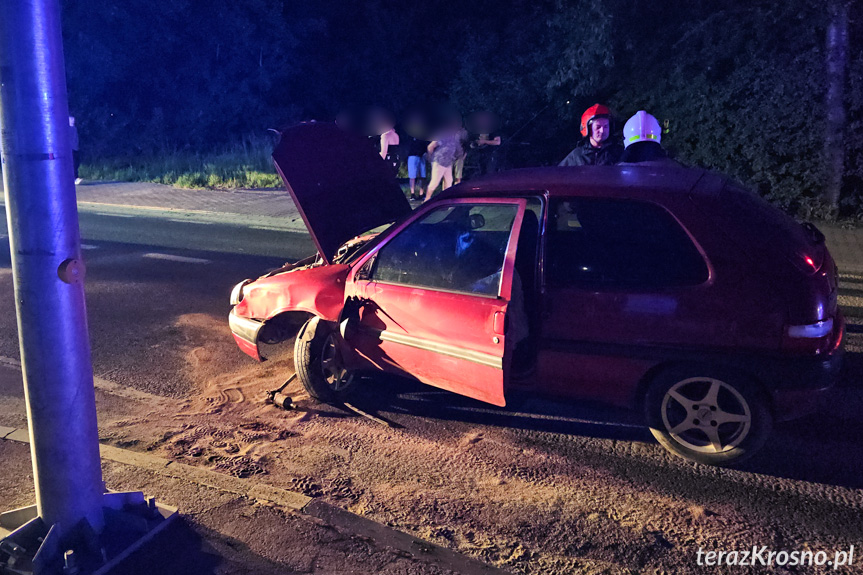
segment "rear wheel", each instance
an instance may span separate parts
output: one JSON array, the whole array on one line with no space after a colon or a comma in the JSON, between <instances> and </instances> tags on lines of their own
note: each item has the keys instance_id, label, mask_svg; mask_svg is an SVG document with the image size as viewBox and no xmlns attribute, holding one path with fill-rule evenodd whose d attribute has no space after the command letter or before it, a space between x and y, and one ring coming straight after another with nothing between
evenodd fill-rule
<instances>
[{"instance_id":1,"label":"rear wheel","mask_svg":"<svg viewBox=\"0 0 863 575\"><path fill-rule=\"evenodd\" d=\"M355 373L345 368L341 350L341 336L335 326L313 317L301 329L295 342L294 355L295 366L298 378L304 387L313 398L325 402L334 402L342 400L354 387L357 380Z\"/></svg>"},{"instance_id":2,"label":"rear wheel","mask_svg":"<svg viewBox=\"0 0 863 575\"><path fill-rule=\"evenodd\" d=\"M744 378L731 374L693 369L677 369L663 373L652 382L645 397L645 415L652 434L668 450L685 458L710 465L727 465L741 462L754 454L765 442L772 428L772 417L762 394Z\"/></svg>"}]
</instances>

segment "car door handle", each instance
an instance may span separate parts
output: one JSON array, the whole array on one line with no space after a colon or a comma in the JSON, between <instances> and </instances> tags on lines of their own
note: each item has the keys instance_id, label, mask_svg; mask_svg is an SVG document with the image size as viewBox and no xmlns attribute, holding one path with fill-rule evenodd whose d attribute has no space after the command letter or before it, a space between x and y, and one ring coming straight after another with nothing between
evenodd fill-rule
<instances>
[{"instance_id":1,"label":"car door handle","mask_svg":"<svg viewBox=\"0 0 863 575\"><path fill-rule=\"evenodd\" d=\"M497 335L504 335L506 324L506 316L505 312L501 311L494 312L493 321L493 333Z\"/></svg>"}]
</instances>

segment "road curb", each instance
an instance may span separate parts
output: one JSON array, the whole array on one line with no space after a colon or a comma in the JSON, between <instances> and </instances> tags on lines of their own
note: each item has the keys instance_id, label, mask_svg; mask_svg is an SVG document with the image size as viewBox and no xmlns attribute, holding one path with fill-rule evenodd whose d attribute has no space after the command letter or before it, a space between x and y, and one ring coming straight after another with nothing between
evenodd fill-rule
<instances>
[{"instance_id":1,"label":"road curb","mask_svg":"<svg viewBox=\"0 0 863 575\"><path fill-rule=\"evenodd\" d=\"M135 468L159 476L189 483L251 500L264 502L314 518L347 536L370 540L383 547L389 548L416 560L435 565L445 570L464 575L504 575L508 573L483 562L384 525L316 498L263 483L255 482L164 458L153 454L126 449L100 443L100 456L104 460ZM166 401L164 397L122 386L97 375L93 385L100 391L121 397L148 402ZM30 444L28 429L0 426L0 440L23 444ZM21 363L16 359L0 355L0 366L21 372Z\"/></svg>"},{"instance_id":2,"label":"road curb","mask_svg":"<svg viewBox=\"0 0 863 575\"><path fill-rule=\"evenodd\" d=\"M78 203L79 213L95 214L106 216L135 216L148 218L169 219L180 219L192 223L235 225L249 226L268 230L308 234L304 223L299 215L293 218L196 209L106 203L82 201Z\"/></svg>"},{"instance_id":3,"label":"road curb","mask_svg":"<svg viewBox=\"0 0 863 575\"><path fill-rule=\"evenodd\" d=\"M423 560L462 575L508 575L509 573L443 547L433 544L400 531L392 529L367 518L352 513L339 507L331 505L318 499L314 499L304 508L303 512L318 518L340 531L350 532L371 539L380 544L408 554L415 558Z\"/></svg>"},{"instance_id":4,"label":"road curb","mask_svg":"<svg viewBox=\"0 0 863 575\"><path fill-rule=\"evenodd\" d=\"M266 484L251 483L243 479L169 460L158 456L100 444L101 459L137 468L162 476L187 482L250 499L269 503L314 517L339 531L370 540L378 544L407 554L414 558L463 575L504 575L509 573L448 549L386 526L315 498ZM0 439L7 441L29 444L29 434L27 429L0 427Z\"/></svg>"},{"instance_id":5,"label":"road curb","mask_svg":"<svg viewBox=\"0 0 863 575\"><path fill-rule=\"evenodd\" d=\"M186 481L206 487L256 500L261 500L297 511L301 511L313 499L305 495L264 484L252 484L242 479L170 460L155 455L128 450L100 443L101 459L146 470L163 476ZM14 429L3 437L4 440L30 444L29 435L27 429Z\"/></svg>"}]
</instances>

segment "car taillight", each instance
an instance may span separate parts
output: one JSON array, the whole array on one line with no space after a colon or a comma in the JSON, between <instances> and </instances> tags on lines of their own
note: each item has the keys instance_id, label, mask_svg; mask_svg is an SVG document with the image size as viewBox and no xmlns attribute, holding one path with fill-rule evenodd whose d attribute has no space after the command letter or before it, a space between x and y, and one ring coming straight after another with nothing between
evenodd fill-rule
<instances>
[{"instance_id":1,"label":"car taillight","mask_svg":"<svg viewBox=\"0 0 863 575\"><path fill-rule=\"evenodd\" d=\"M843 328L841 320L834 322L833 317L826 320L808 324L786 326L783 341L783 349L799 353L816 354L829 353L838 348L841 343Z\"/></svg>"}]
</instances>

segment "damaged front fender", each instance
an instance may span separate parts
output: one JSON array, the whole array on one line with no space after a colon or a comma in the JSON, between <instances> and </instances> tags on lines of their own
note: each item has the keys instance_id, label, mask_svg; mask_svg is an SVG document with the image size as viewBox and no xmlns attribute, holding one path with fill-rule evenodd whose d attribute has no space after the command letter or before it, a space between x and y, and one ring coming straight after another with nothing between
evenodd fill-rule
<instances>
[{"instance_id":1,"label":"damaged front fender","mask_svg":"<svg viewBox=\"0 0 863 575\"><path fill-rule=\"evenodd\" d=\"M281 314L298 315L291 312L302 312L327 321L337 322L341 315L344 302L345 281L350 268L343 264L333 264L294 270L271 276L266 276L245 285L243 289L243 298L230 313L229 322L234 337L242 351L259 361L263 361L258 345L269 322L278 322Z\"/></svg>"},{"instance_id":2,"label":"damaged front fender","mask_svg":"<svg viewBox=\"0 0 863 575\"><path fill-rule=\"evenodd\" d=\"M234 308L238 316L266 321L284 312L293 311L307 312L329 321L336 321L340 316L344 301L345 279L350 268L346 265L335 264L296 270L274 276L262 278L245 286L244 291L244 299Z\"/></svg>"}]
</instances>

